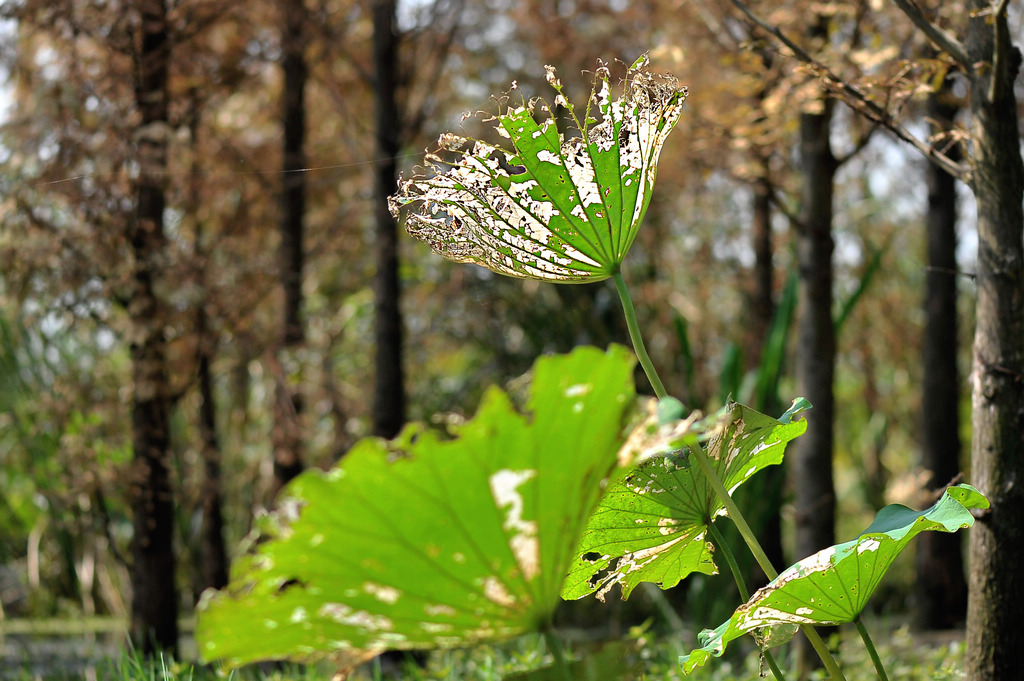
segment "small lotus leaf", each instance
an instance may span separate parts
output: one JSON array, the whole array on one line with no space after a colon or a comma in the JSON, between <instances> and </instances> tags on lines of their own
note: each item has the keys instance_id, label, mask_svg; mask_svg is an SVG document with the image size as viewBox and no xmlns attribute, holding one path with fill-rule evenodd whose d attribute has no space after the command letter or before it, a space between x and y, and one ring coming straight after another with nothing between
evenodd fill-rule
<instances>
[{"instance_id":1,"label":"small lotus leaf","mask_svg":"<svg viewBox=\"0 0 1024 681\"><path fill-rule=\"evenodd\" d=\"M714 630L705 630L700 636L701 647L680 658L683 671L688 674L695 668L703 665L713 656L721 656L728 643L746 633L752 633L767 627L784 627L791 633L801 624L836 625L853 621L861 611L888 569L910 540L923 531L955 532L974 523L971 509L988 508L988 500L972 486L961 484L947 489L937 503L928 509L918 512L901 505L890 505L879 511L873 523L855 540L827 548L793 565L766 586L754 593L748 602L736 609L731 619ZM770 644L776 645L784 641L775 637Z\"/></svg>"},{"instance_id":2,"label":"small lotus leaf","mask_svg":"<svg viewBox=\"0 0 1024 681\"><path fill-rule=\"evenodd\" d=\"M655 582L668 589L693 572L714 574L713 547L706 539L709 524L716 516L726 513L723 505L696 464L690 462L686 448L704 441L710 461L730 493L763 468L781 462L786 444L806 430L806 422L790 420L809 404L801 398L781 421L739 404L729 404L720 414L702 421L690 420L664 424L650 432L637 468L611 486L589 522L563 590L563 598L576 599L596 591L600 600L616 584L621 584L624 599L640 582Z\"/></svg>"}]
</instances>

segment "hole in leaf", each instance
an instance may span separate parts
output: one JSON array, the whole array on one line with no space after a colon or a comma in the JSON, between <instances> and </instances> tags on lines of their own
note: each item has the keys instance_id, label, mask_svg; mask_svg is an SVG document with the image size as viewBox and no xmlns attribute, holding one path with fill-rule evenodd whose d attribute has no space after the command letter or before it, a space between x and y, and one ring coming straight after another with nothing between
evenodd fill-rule
<instances>
[{"instance_id":1,"label":"hole in leaf","mask_svg":"<svg viewBox=\"0 0 1024 681\"><path fill-rule=\"evenodd\" d=\"M285 581L281 585L278 589L277 594L279 595L283 593L290 588L296 586L303 588L306 586L300 580L293 578Z\"/></svg>"},{"instance_id":2,"label":"hole in leaf","mask_svg":"<svg viewBox=\"0 0 1024 681\"><path fill-rule=\"evenodd\" d=\"M505 155L497 151L493 151L489 156L489 160L497 161L499 168L510 176L522 175L522 174L526 173L526 166L511 163Z\"/></svg>"},{"instance_id":3,"label":"hole in leaf","mask_svg":"<svg viewBox=\"0 0 1024 681\"><path fill-rule=\"evenodd\" d=\"M613 568L609 565L604 568L599 570L589 577L587 581L590 588L595 589L607 579L613 572ZM603 595L598 597L603 601Z\"/></svg>"}]
</instances>

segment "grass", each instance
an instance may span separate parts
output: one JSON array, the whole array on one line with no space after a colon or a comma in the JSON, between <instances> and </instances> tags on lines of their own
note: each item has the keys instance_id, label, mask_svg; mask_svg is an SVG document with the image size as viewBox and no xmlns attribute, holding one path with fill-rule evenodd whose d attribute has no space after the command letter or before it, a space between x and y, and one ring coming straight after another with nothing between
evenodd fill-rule
<instances>
[{"instance_id":1,"label":"grass","mask_svg":"<svg viewBox=\"0 0 1024 681\"><path fill-rule=\"evenodd\" d=\"M626 641L602 651L593 645L579 643L568 646L574 657L591 661L588 671L575 670L574 679L602 681L681 681L685 678L697 681L750 681L764 672L755 653L728 656L686 678L681 675L677 662L678 655L687 649L678 638L654 636L642 628L634 628ZM41 674L28 668L0 670L0 679L14 681L279 681L331 681L332 669L328 666L263 665L228 671L162 657L147 659L124 650L119 659L105 659L85 671ZM541 637L527 636L499 645L433 652L422 667L376 660L353 673L351 681L497 681L535 670L552 662ZM875 639L883 642L878 649L892 679L919 681L958 681L966 678L962 672L963 646L958 636L916 638L905 627L877 634ZM844 630L839 643L841 663L849 681L868 681L876 677L870 661L853 629ZM783 649L776 655L791 681L797 678ZM523 681L545 681L553 677L542 673L523 676ZM876 622L868 625L877 632L886 628ZM629 671L611 676L610 671L621 668ZM813 680L823 678L823 671L812 676Z\"/></svg>"},{"instance_id":2,"label":"grass","mask_svg":"<svg viewBox=\"0 0 1024 681\"><path fill-rule=\"evenodd\" d=\"M0 644L4 635L61 636L87 635L96 634L121 633L127 632L127 622L122 618L106 616L76 616L74 617L30 618L11 618L0 620Z\"/></svg>"}]
</instances>

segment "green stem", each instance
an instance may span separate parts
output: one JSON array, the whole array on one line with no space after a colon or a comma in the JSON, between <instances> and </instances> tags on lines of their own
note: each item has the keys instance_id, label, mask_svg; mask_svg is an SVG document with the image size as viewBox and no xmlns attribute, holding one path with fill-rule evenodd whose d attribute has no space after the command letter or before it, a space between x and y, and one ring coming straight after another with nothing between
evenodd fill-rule
<instances>
[{"instance_id":1,"label":"green stem","mask_svg":"<svg viewBox=\"0 0 1024 681\"><path fill-rule=\"evenodd\" d=\"M855 623L875 668L878 677L880 681L889 681L886 672L875 647L867 630L858 614L854 619Z\"/></svg>"},{"instance_id":2,"label":"green stem","mask_svg":"<svg viewBox=\"0 0 1024 681\"><path fill-rule=\"evenodd\" d=\"M831 652L815 628L811 625L803 624L800 628L816 653L825 666L831 678L838 681L846 681L845 676Z\"/></svg>"},{"instance_id":3,"label":"green stem","mask_svg":"<svg viewBox=\"0 0 1024 681\"><path fill-rule=\"evenodd\" d=\"M667 396L667 392L647 352L637 321L634 306L621 272L616 271L613 277L622 305L627 325L635 353L659 400Z\"/></svg>"},{"instance_id":4,"label":"green stem","mask_svg":"<svg viewBox=\"0 0 1024 681\"><path fill-rule=\"evenodd\" d=\"M756 537L735 502L730 495L711 463L704 449L699 445L690 445L690 451L708 482L725 507L727 514L736 526L755 559L766 575L771 580L775 579L778 575Z\"/></svg>"},{"instance_id":5,"label":"green stem","mask_svg":"<svg viewBox=\"0 0 1024 681\"><path fill-rule=\"evenodd\" d=\"M771 653L766 647L762 651L764 658L776 679L780 681L785 681L785 677L781 669L778 665Z\"/></svg>"},{"instance_id":6,"label":"green stem","mask_svg":"<svg viewBox=\"0 0 1024 681\"><path fill-rule=\"evenodd\" d=\"M750 596L736 558L721 532L712 521L708 519L707 523L717 548L724 557L731 570L741 598L745 602L749 601ZM782 671L778 666L770 650L766 647L760 651L777 681L785 681L785 677Z\"/></svg>"},{"instance_id":7,"label":"green stem","mask_svg":"<svg viewBox=\"0 0 1024 681\"><path fill-rule=\"evenodd\" d=\"M690 447L691 453L703 472L705 477L725 507L729 516L733 521L755 559L770 580L774 580L778 575L741 512L729 494L702 447L698 445ZM801 625L801 629L833 679L845 681L845 677L832 654L813 626L809 625Z\"/></svg>"},{"instance_id":8,"label":"green stem","mask_svg":"<svg viewBox=\"0 0 1024 681\"><path fill-rule=\"evenodd\" d=\"M750 596L737 561L734 555L717 526L712 521L708 520L708 525L716 546L724 557L731 570L741 598L745 602L749 601Z\"/></svg>"},{"instance_id":9,"label":"green stem","mask_svg":"<svg viewBox=\"0 0 1024 681\"><path fill-rule=\"evenodd\" d=\"M775 579L778 575L740 511L711 465L706 454L700 446L696 446L691 449L706 478L723 504L761 568L770 579ZM654 389L656 396L661 399L667 396L667 392L648 354L637 322L635 310L628 290L620 271L616 271L613 276L623 309L635 353ZM801 629L822 661L832 678L838 681L846 681L844 676L833 656L815 629L809 625L802 625Z\"/></svg>"},{"instance_id":10,"label":"green stem","mask_svg":"<svg viewBox=\"0 0 1024 681\"><path fill-rule=\"evenodd\" d=\"M572 676L564 650L559 640L550 627L545 627L543 631L543 635L548 648L552 655L554 662L554 667L559 670L559 675L563 681L573 681Z\"/></svg>"}]
</instances>

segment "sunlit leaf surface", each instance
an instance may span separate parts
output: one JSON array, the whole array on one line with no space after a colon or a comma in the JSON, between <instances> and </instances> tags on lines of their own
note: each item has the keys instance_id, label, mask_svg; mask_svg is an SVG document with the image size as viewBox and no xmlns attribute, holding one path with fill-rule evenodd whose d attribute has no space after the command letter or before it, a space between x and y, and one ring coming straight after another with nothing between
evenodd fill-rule
<instances>
[{"instance_id":1,"label":"sunlit leaf surface","mask_svg":"<svg viewBox=\"0 0 1024 681\"><path fill-rule=\"evenodd\" d=\"M641 457L647 460L611 487L590 519L563 590L564 598L575 599L596 592L600 599L616 584L620 584L624 599L640 582L654 582L668 589L693 572L715 574L712 545L707 540L708 524L726 510L695 462L690 462L686 446L702 439L712 464L730 493L765 466L781 463L786 443L804 432L806 422L790 420L807 402L799 399L797 407L786 414L782 422L738 404L730 404L718 417L699 423L681 422L685 427L663 426L653 438L668 455Z\"/></svg>"},{"instance_id":2,"label":"sunlit leaf surface","mask_svg":"<svg viewBox=\"0 0 1024 681\"><path fill-rule=\"evenodd\" d=\"M947 489L938 502L927 510L916 512L902 505L890 505L878 512L873 523L855 540L830 547L793 565L772 582L755 593L748 602L737 609L731 618L716 629L703 631L699 638L702 647L679 659L685 674L704 664L713 656L721 656L728 643L746 633L769 627L786 629L792 634L800 624L817 624L834 625L850 622L860 613L885 573L902 550L918 533L925 531L953 532L972 525L974 520L970 509L988 508L988 500L970 485L962 484ZM776 645L784 642L777 638L769 644Z\"/></svg>"},{"instance_id":3,"label":"sunlit leaf surface","mask_svg":"<svg viewBox=\"0 0 1024 681\"><path fill-rule=\"evenodd\" d=\"M584 347L566 356L540 358L536 364L525 413L519 413L503 391L491 389L475 417L458 428L457 438L446 440L431 431L411 429L392 444L376 439L361 440L331 472L308 471L291 483L281 512L264 519L264 531L255 553L237 562L228 589L206 595L200 607L196 636L203 657L238 664L259 659L332 660L352 665L386 648L422 648L459 645L512 636L545 625L559 601L559 590L582 529L600 494L602 480L615 468L625 424L634 403L632 354L617 345L606 352Z\"/></svg>"},{"instance_id":4,"label":"sunlit leaf surface","mask_svg":"<svg viewBox=\"0 0 1024 681\"><path fill-rule=\"evenodd\" d=\"M409 232L452 261L477 263L496 272L512 276L557 281L600 280L614 275L635 237L650 200L660 150L679 117L687 93L673 78L651 72L644 56L629 69L622 96L612 99L608 68L597 68L591 97L583 115L563 96L562 86L551 67L547 67L547 79L556 92L555 105L568 113L576 128L560 133L550 106L542 100L527 101L514 89L519 102L494 116L496 132L508 142L497 145L452 134L441 135L438 150L425 158L432 176L416 176L401 183L398 193L389 199L392 212L397 216L402 206L410 206L405 223Z\"/></svg>"}]
</instances>

